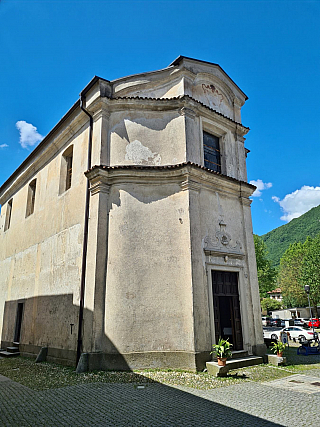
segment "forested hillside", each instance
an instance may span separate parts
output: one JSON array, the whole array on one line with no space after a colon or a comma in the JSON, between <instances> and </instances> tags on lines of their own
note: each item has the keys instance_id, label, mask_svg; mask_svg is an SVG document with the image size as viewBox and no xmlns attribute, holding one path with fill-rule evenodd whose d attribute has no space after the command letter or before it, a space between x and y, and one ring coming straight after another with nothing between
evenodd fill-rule
<instances>
[{"instance_id":1,"label":"forested hillside","mask_svg":"<svg viewBox=\"0 0 320 427\"><path fill-rule=\"evenodd\" d=\"M291 243L298 242L305 242L307 236L314 237L320 232L320 205L319 205L298 218L294 219L288 223L273 230L264 235L261 236L265 243L269 252L268 256L274 266L278 266L280 262L280 259Z\"/></svg>"}]
</instances>

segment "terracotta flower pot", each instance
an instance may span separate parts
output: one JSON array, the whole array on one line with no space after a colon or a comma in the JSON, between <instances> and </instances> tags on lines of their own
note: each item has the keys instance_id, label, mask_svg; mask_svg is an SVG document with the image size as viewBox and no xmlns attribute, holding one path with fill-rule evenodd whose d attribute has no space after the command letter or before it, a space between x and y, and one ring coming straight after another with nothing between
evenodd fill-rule
<instances>
[{"instance_id":1,"label":"terracotta flower pot","mask_svg":"<svg viewBox=\"0 0 320 427\"><path fill-rule=\"evenodd\" d=\"M278 357L282 357L283 353L284 352L278 352L277 355Z\"/></svg>"},{"instance_id":2,"label":"terracotta flower pot","mask_svg":"<svg viewBox=\"0 0 320 427\"><path fill-rule=\"evenodd\" d=\"M218 358L220 357L217 358L218 362L218 366L226 366L226 364L227 358Z\"/></svg>"}]
</instances>

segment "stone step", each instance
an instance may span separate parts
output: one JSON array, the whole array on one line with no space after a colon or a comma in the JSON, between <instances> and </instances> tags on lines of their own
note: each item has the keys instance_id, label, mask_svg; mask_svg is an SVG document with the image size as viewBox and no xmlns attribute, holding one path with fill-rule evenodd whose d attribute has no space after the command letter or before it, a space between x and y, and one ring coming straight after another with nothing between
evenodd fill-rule
<instances>
[{"instance_id":1,"label":"stone step","mask_svg":"<svg viewBox=\"0 0 320 427\"><path fill-rule=\"evenodd\" d=\"M20 352L19 351L19 347L7 347L7 352L14 353Z\"/></svg>"},{"instance_id":2,"label":"stone step","mask_svg":"<svg viewBox=\"0 0 320 427\"><path fill-rule=\"evenodd\" d=\"M19 352L11 353L13 352L4 351L0 351L0 357L12 357L19 356L20 354Z\"/></svg>"},{"instance_id":3,"label":"stone step","mask_svg":"<svg viewBox=\"0 0 320 427\"><path fill-rule=\"evenodd\" d=\"M232 351L232 360L235 359L248 357L248 352L245 350L239 350L237 351ZM213 355L212 361L217 362L217 358L214 356Z\"/></svg>"},{"instance_id":4,"label":"stone step","mask_svg":"<svg viewBox=\"0 0 320 427\"><path fill-rule=\"evenodd\" d=\"M227 360L227 366L231 369L236 369L244 367L256 365L261 364L263 363L263 359L262 357L254 356L246 356L248 357L231 359Z\"/></svg>"},{"instance_id":5,"label":"stone step","mask_svg":"<svg viewBox=\"0 0 320 427\"><path fill-rule=\"evenodd\" d=\"M263 363L263 358L256 356L249 356L242 358L228 359L225 367L220 367L217 362L212 361L205 363L209 374L217 376L223 376L227 375L228 371L233 369L237 369L249 366L257 365Z\"/></svg>"},{"instance_id":6,"label":"stone step","mask_svg":"<svg viewBox=\"0 0 320 427\"><path fill-rule=\"evenodd\" d=\"M248 352L245 350L240 350L236 351L232 351L232 359L241 358L249 357L248 356Z\"/></svg>"}]
</instances>

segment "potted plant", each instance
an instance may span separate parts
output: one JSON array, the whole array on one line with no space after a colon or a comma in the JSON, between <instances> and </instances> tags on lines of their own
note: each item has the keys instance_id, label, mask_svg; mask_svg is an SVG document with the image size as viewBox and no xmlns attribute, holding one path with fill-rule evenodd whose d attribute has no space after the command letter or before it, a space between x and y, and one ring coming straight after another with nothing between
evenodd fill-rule
<instances>
[{"instance_id":1,"label":"potted plant","mask_svg":"<svg viewBox=\"0 0 320 427\"><path fill-rule=\"evenodd\" d=\"M286 347L286 344L282 343L281 341L277 341L272 343L272 351L277 354L278 357L282 357L284 351Z\"/></svg>"},{"instance_id":2,"label":"potted plant","mask_svg":"<svg viewBox=\"0 0 320 427\"><path fill-rule=\"evenodd\" d=\"M224 339L220 337L218 343L213 345L213 351L209 354L214 354L217 358L219 367L220 366L225 366L227 358L232 357L232 354L231 349L232 345L229 341Z\"/></svg>"}]
</instances>

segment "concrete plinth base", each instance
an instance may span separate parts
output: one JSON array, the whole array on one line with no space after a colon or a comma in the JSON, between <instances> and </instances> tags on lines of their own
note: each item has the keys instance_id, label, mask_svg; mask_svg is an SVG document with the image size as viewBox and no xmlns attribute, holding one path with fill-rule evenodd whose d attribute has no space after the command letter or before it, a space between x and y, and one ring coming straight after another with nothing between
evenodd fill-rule
<instances>
[{"instance_id":1,"label":"concrete plinth base","mask_svg":"<svg viewBox=\"0 0 320 427\"><path fill-rule=\"evenodd\" d=\"M228 365L224 366L219 366L217 362L207 362L206 365L208 372L211 375L215 375L213 376L220 377L227 376L228 373L230 368L229 367Z\"/></svg>"},{"instance_id":2,"label":"concrete plinth base","mask_svg":"<svg viewBox=\"0 0 320 427\"><path fill-rule=\"evenodd\" d=\"M76 373L83 373L88 372L89 368L89 353L82 353L79 360L78 365L77 363Z\"/></svg>"},{"instance_id":3,"label":"concrete plinth base","mask_svg":"<svg viewBox=\"0 0 320 427\"><path fill-rule=\"evenodd\" d=\"M35 363L38 363L43 362L47 360L48 348L49 347L42 347L35 361Z\"/></svg>"},{"instance_id":4,"label":"concrete plinth base","mask_svg":"<svg viewBox=\"0 0 320 427\"><path fill-rule=\"evenodd\" d=\"M286 364L286 357L278 357L277 355L267 354L268 362L269 363L275 365L275 366L284 365Z\"/></svg>"}]
</instances>

